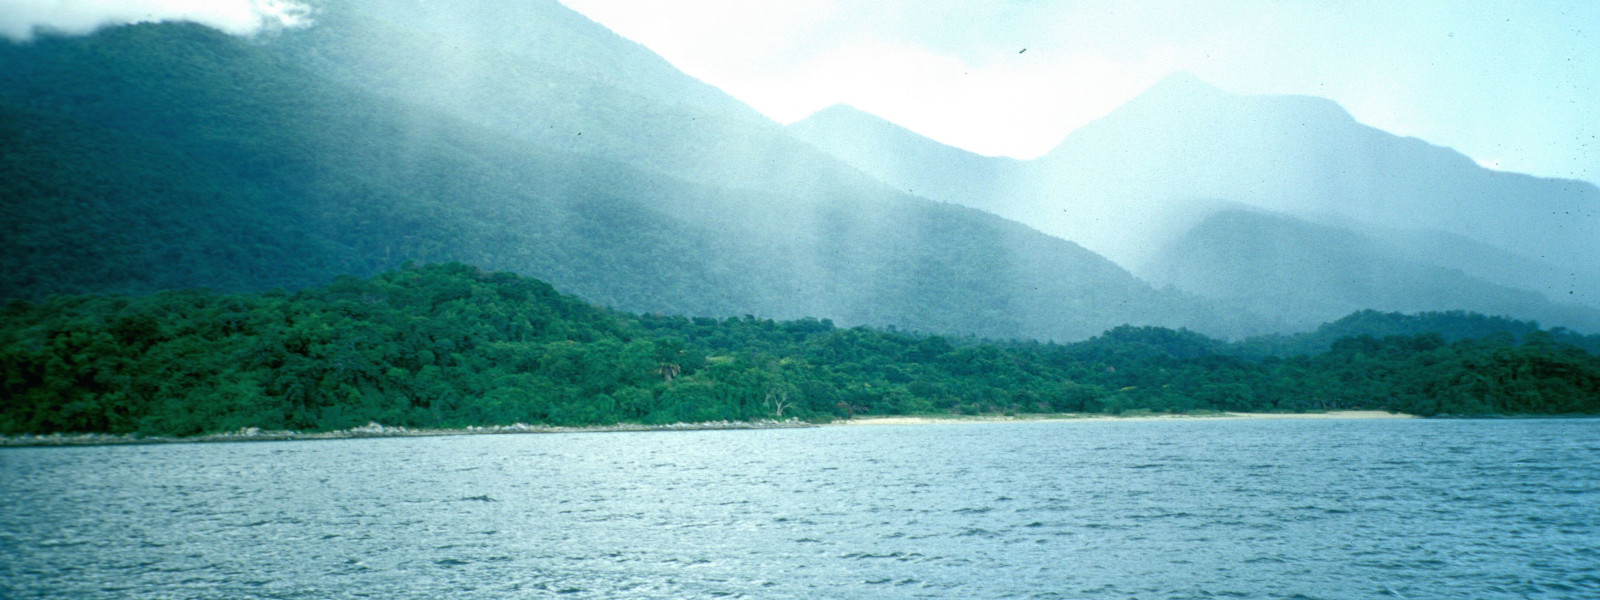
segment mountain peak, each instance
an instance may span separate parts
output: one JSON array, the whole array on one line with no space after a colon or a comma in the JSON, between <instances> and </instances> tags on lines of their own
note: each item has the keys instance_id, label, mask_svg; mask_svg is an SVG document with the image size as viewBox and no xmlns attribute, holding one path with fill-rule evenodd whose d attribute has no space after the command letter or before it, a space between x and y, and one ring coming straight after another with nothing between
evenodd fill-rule
<instances>
[{"instance_id":1,"label":"mountain peak","mask_svg":"<svg viewBox=\"0 0 1600 600\"><path fill-rule=\"evenodd\" d=\"M809 143L836 150L838 145L845 144L856 146L869 145L871 152L926 152L933 148L943 148L942 144L881 117L841 102L820 110L801 120L787 125L786 130L792 135ZM950 147L951 152L965 152ZM862 151L870 151L863 146Z\"/></svg>"},{"instance_id":2,"label":"mountain peak","mask_svg":"<svg viewBox=\"0 0 1600 600\"><path fill-rule=\"evenodd\" d=\"M784 127L791 135L837 154L841 144L859 145L870 140L879 147L875 151L917 154L925 160L937 155L963 161L973 160L995 162L1011 162L1015 159L980 155L968 150L943 143L885 118L846 104L841 103L829 106Z\"/></svg>"},{"instance_id":3,"label":"mountain peak","mask_svg":"<svg viewBox=\"0 0 1600 600\"><path fill-rule=\"evenodd\" d=\"M1232 139L1247 131L1278 139L1306 139L1336 131L1351 132L1345 126L1355 124L1354 118L1335 101L1315 96L1237 94L1215 87L1189 72L1179 71L1167 76L1121 107L1073 132L1063 143L1046 155L1047 160L1061 161L1089 146L1119 147L1131 139L1141 144L1169 145L1178 137Z\"/></svg>"},{"instance_id":4,"label":"mountain peak","mask_svg":"<svg viewBox=\"0 0 1600 600\"><path fill-rule=\"evenodd\" d=\"M1237 94L1221 89L1186 71L1179 71L1166 76L1115 112L1138 112L1147 111L1175 116L1186 114L1191 117L1217 118L1225 114L1237 117L1261 119L1274 118L1300 119L1313 118L1341 122L1354 120L1344 108L1334 101L1323 97L1289 94Z\"/></svg>"},{"instance_id":5,"label":"mountain peak","mask_svg":"<svg viewBox=\"0 0 1600 600\"><path fill-rule=\"evenodd\" d=\"M1148 88L1141 94L1140 98L1152 97L1190 99L1201 97L1224 97L1232 95L1187 71L1177 71L1166 76Z\"/></svg>"},{"instance_id":6,"label":"mountain peak","mask_svg":"<svg viewBox=\"0 0 1600 600\"><path fill-rule=\"evenodd\" d=\"M837 103L814 112L805 119L823 117L847 116L850 117L877 117L846 103Z\"/></svg>"},{"instance_id":7,"label":"mountain peak","mask_svg":"<svg viewBox=\"0 0 1600 600\"><path fill-rule=\"evenodd\" d=\"M830 129L868 129L876 131L891 130L902 130L905 129L884 118L843 103L838 103L819 110L804 118L789 125L790 129L815 129L820 127Z\"/></svg>"}]
</instances>

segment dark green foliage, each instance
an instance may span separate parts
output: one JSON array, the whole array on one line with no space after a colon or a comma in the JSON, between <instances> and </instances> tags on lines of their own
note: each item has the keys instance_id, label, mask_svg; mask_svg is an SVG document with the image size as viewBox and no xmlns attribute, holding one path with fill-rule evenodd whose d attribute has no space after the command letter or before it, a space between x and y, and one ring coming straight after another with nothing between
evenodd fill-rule
<instances>
[{"instance_id":1,"label":"dark green foliage","mask_svg":"<svg viewBox=\"0 0 1600 600\"><path fill-rule=\"evenodd\" d=\"M1363 310L1318 327L1315 331L1290 335L1279 334L1254 337L1232 344L1222 352L1249 358L1324 353L1339 339L1360 336L1382 338L1390 336L1413 336L1435 332L1450 341L1508 335L1514 340L1523 340L1529 335L1542 331L1539 323L1459 311L1439 312L1425 312L1412 315L1371 310ZM1545 332L1557 342L1581 348L1592 354L1600 354L1600 335L1584 335L1558 327Z\"/></svg>"},{"instance_id":2,"label":"dark green foliage","mask_svg":"<svg viewBox=\"0 0 1600 600\"><path fill-rule=\"evenodd\" d=\"M749 316L725 319L630 315L591 306L536 280L454 264L400 269L368 280L349 278L299 293L226 294L185 290L138 297L56 296L38 304L12 303L0 317L0 433L97 432L186 435L258 427L270 429L339 429L368 422L429 428L526 422L569 425L789 418L823 420L854 415L925 413L1280 411L1364 408L1431 414L1600 413L1600 360L1544 331L1524 332L1520 345L1508 334L1448 341L1439 334L1349 337L1314 356L1252 360L1220 354L1226 344L1180 329L1121 327L1079 344L986 343L837 326L826 320L773 321Z\"/></svg>"}]
</instances>

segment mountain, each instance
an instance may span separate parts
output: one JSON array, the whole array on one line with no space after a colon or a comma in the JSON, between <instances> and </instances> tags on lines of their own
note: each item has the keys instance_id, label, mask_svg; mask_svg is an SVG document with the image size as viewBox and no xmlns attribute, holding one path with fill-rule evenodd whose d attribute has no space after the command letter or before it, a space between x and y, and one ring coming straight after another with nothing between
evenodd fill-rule
<instances>
[{"instance_id":1,"label":"mountain","mask_svg":"<svg viewBox=\"0 0 1600 600\"><path fill-rule=\"evenodd\" d=\"M1375 240L1384 251L1405 256L1411 260L1425 264L1456 269L1470 276L1504 286L1536 292L1556 302L1593 307L1595 303L1579 304L1578 299L1600 299L1600 278L1590 278L1595 269L1589 265L1577 262L1561 262L1536 259L1456 234L1434 230L1378 228L1351 226L1357 231Z\"/></svg>"},{"instance_id":2,"label":"mountain","mask_svg":"<svg viewBox=\"0 0 1600 600\"><path fill-rule=\"evenodd\" d=\"M371 2L325 1L318 4L317 26L285 33L277 49L319 76L410 105L425 107L522 142L554 150L604 158L688 181L721 187L823 199L882 185L786 134L780 126L718 90L678 71L660 57L551 0L520 2L512 8L489 2L423 2L419 0L378 0Z\"/></svg>"},{"instance_id":3,"label":"mountain","mask_svg":"<svg viewBox=\"0 0 1600 600\"><path fill-rule=\"evenodd\" d=\"M1554 304L1539 294L1496 285L1458 271L1421 263L1371 238L1343 229L1257 211L1227 210L1214 213L1171 244L1152 263L1162 267L1149 275L1157 285L1171 285L1204 296L1226 300L1262 315L1276 318L1298 329L1309 329L1362 309L1390 312L1425 312L1442 306L1492 315L1513 314L1548 323L1557 323L1588 331L1600 331L1600 310Z\"/></svg>"},{"instance_id":4,"label":"mountain","mask_svg":"<svg viewBox=\"0 0 1600 600\"><path fill-rule=\"evenodd\" d=\"M1220 199L1311 218L1340 218L1362 223L1448 232L1537 258L1558 263L1594 263L1600 244L1600 188L1579 181L1546 179L1484 169L1462 154L1412 138L1401 138L1359 123L1334 102L1306 96L1244 96L1225 93L1188 75L1172 76L1114 112L1073 132L1062 144L1039 160L1043 181L1059 204L1082 203L1089 191L1115 189L1120 199L1150 196L1149 202Z\"/></svg>"},{"instance_id":5,"label":"mountain","mask_svg":"<svg viewBox=\"0 0 1600 600\"><path fill-rule=\"evenodd\" d=\"M504 18L403 24L407 16L456 13L397 0L387 15L379 4L328 4L310 29L240 40L196 25L150 24L114 28L81 38L42 37L29 45L0 44L0 232L8 242L0 253L0 296L19 299L80 292L141 293L188 286L230 290L297 289L392 268L408 260L467 263L539 277L594 302L630 311L712 316L825 317L839 322L1001 338L1080 339L1122 323L1179 325L1214 334L1238 335L1262 330L1253 318L1180 293L1156 290L1099 255L992 215L896 192L719 96L553 2L521 4ZM566 63L547 46L570 38L576 50Z\"/></svg>"},{"instance_id":6,"label":"mountain","mask_svg":"<svg viewBox=\"0 0 1600 600\"><path fill-rule=\"evenodd\" d=\"M623 38L554 0L533 0L513 3L431 2L420 0L310 0L316 19L314 27L285 31L303 62L398 95L430 99L462 108L494 102L533 104L533 99L500 96L509 90L544 95L537 100L580 99L582 90L569 88L578 81L642 99L666 109L687 109L754 122L768 122L763 115L711 85L685 75L647 48ZM505 119L543 115L485 115Z\"/></svg>"},{"instance_id":7,"label":"mountain","mask_svg":"<svg viewBox=\"0 0 1600 600\"><path fill-rule=\"evenodd\" d=\"M1164 80L1121 108L1076 130L1045 157L1007 166L1001 182L983 181L982 157L952 149L929 149L938 143L905 131L890 145L851 141L852 136L875 140L894 127L857 113L845 127L803 122L789 126L815 145L896 186L925 190L930 198L981 208L1079 243L1152 280L1173 282L1183 244L1194 242L1189 232L1223 211L1266 211L1292 218L1272 222L1290 229L1270 235L1297 237L1304 223L1342 230L1336 237L1366 245L1351 252L1398 257L1420 266L1467 275L1451 286L1461 294L1440 294L1444 288L1404 292L1414 299L1430 299L1416 309L1447 310L1480 305L1479 299L1518 289L1526 302L1496 302L1514 315L1549 314L1548 303L1600 308L1600 188L1584 182L1488 171L1457 152L1362 125L1331 100L1302 96L1248 96L1226 93L1182 72ZM1253 290L1224 288L1248 280L1234 276L1273 258L1233 255L1242 262L1187 274L1179 288L1216 298L1254 295ZM1390 302L1335 271L1304 275L1338 286L1325 292L1370 307ZM858 146L906 153L919 167L910 170L885 157L863 157ZM1292 316L1291 321L1314 324L1333 316L1320 309ZM1586 316L1558 324L1589 327Z\"/></svg>"},{"instance_id":8,"label":"mountain","mask_svg":"<svg viewBox=\"0 0 1600 600\"><path fill-rule=\"evenodd\" d=\"M961 204L993 212L999 207L986 204L1005 195L1007 187L1024 175L1022 161L1006 158L982 156L941 144L890 122L847 105L834 105L787 126L786 131L797 139L807 142L884 182L908 193L936 199L960 199Z\"/></svg>"}]
</instances>

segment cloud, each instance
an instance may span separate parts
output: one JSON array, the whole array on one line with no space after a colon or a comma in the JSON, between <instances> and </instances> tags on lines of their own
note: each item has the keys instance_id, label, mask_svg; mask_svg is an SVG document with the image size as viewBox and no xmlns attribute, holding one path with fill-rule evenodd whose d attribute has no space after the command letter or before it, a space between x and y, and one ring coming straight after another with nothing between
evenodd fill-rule
<instances>
[{"instance_id":1,"label":"cloud","mask_svg":"<svg viewBox=\"0 0 1600 600\"><path fill-rule=\"evenodd\" d=\"M310 24L311 8L294 0L0 0L0 37L18 41L29 41L38 33L80 35L87 34L103 27L134 23L170 21L188 21L203 24L234 35L250 35L265 29L306 26Z\"/></svg>"}]
</instances>

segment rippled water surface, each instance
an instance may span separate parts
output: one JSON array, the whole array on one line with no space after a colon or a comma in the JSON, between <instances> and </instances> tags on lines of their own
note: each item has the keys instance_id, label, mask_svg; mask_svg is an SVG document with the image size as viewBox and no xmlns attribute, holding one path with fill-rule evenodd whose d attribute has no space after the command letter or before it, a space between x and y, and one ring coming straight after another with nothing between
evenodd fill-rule
<instances>
[{"instance_id":1,"label":"rippled water surface","mask_svg":"<svg viewBox=\"0 0 1600 600\"><path fill-rule=\"evenodd\" d=\"M1201 421L968 424L739 431L517 435L190 445L0 449L0 597L19 598L1600 598L1600 420L1510 421Z\"/></svg>"}]
</instances>

